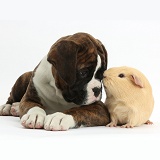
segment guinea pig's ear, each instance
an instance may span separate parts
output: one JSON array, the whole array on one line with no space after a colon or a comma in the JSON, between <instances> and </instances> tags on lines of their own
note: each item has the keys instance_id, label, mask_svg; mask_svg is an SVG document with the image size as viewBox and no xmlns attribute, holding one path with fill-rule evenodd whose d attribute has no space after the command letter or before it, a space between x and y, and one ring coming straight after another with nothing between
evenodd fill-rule
<instances>
[{"instance_id":1,"label":"guinea pig's ear","mask_svg":"<svg viewBox=\"0 0 160 160\"><path fill-rule=\"evenodd\" d=\"M143 88L144 87L142 82L140 78L137 76L133 74L131 76L132 83L133 81L134 83L135 84L141 88Z\"/></svg>"},{"instance_id":2,"label":"guinea pig's ear","mask_svg":"<svg viewBox=\"0 0 160 160\"><path fill-rule=\"evenodd\" d=\"M76 74L77 54L79 46L75 43L73 41L61 40L55 45L53 45L48 55L48 59L47 60L56 68L57 72L62 79L70 86L74 84L76 79Z\"/></svg>"}]
</instances>

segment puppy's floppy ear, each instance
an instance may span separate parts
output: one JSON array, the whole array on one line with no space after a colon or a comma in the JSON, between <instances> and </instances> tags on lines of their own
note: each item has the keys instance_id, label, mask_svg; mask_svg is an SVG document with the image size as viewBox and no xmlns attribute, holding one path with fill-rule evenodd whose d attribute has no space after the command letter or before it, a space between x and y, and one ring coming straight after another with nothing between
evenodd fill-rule
<instances>
[{"instance_id":1,"label":"puppy's floppy ear","mask_svg":"<svg viewBox=\"0 0 160 160\"><path fill-rule=\"evenodd\" d=\"M91 35L88 34L89 39L91 40L96 47L98 51L99 56L100 55L102 62L103 69L106 70L107 68L108 60L108 56L106 48L104 46L100 40L96 39Z\"/></svg>"},{"instance_id":2,"label":"puppy's floppy ear","mask_svg":"<svg viewBox=\"0 0 160 160\"><path fill-rule=\"evenodd\" d=\"M107 68L108 60L108 56L107 51L105 47L100 40L96 39L96 43L97 49L99 52L100 57L101 56L103 67L104 65L104 70L108 69Z\"/></svg>"},{"instance_id":3,"label":"puppy's floppy ear","mask_svg":"<svg viewBox=\"0 0 160 160\"><path fill-rule=\"evenodd\" d=\"M131 76L131 81L135 84L141 88L143 88L144 87L142 82L140 78L137 76L133 74Z\"/></svg>"},{"instance_id":4,"label":"puppy's floppy ear","mask_svg":"<svg viewBox=\"0 0 160 160\"><path fill-rule=\"evenodd\" d=\"M72 41L62 40L60 41L54 45L52 47L48 55L48 59L47 60L51 63L52 63L55 68L56 68L57 72L62 79L70 86L74 84L76 79L76 70L77 56L78 48L79 48L77 44Z\"/></svg>"}]
</instances>

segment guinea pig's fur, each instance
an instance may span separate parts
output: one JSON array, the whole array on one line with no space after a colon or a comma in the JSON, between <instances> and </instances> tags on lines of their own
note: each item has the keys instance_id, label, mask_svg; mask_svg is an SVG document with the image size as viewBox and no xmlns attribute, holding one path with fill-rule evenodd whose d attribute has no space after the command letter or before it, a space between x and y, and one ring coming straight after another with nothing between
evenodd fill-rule
<instances>
[{"instance_id":1,"label":"guinea pig's fur","mask_svg":"<svg viewBox=\"0 0 160 160\"><path fill-rule=\"evenodd\" d=\"M106 99L105 103L110 113L111 122L106 126L112 127L115 126L120 125L125 128L131 128L135 126L139 126L145 123L151 121L148 121L150 117L154 107L154 99L152 93L152 89L150 84L146 77L138 70L137 69L125 66L121 66L123 67L117 67L111 68L105 71L103 75L104 76L103 81L104 88L106 93Z\"/></svg>"}]
</instances>

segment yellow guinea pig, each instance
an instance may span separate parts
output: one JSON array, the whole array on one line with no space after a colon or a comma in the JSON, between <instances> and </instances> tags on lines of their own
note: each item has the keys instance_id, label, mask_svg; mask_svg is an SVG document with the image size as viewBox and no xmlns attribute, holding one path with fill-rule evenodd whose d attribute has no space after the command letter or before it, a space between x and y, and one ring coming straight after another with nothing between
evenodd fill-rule
<instances>
[{"instance_id":1,"label":"yellow guinea pig","mask_svg":"<svg viewBox=\"0 0 160 160\"><path fill-rule=\"evenodd\" d=\"M103 84L105 89L106 95L106 99L105 104L109 110L111 121L107 126L112 127L119 125L124 128L131 128L135 126L139 126L145 123L148 124L153 124L149 120L150 117L154 107L154 99L152 93L152 89L150 84L146 77L138 70L137 69L125 66L121 66L123 67L117 67L111 68L105 71L103 75Z\"/></svg>"}]
</instances>

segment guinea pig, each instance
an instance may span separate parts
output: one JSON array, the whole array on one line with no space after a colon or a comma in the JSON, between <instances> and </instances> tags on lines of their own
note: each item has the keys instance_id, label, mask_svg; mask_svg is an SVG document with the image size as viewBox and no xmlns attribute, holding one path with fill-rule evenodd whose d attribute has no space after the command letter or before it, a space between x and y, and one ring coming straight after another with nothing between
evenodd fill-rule
<instances>
[{"instance_id":1,"label":"guinea pig","mask_svg":"<svg viewBox=\"0 0 160 160\"><path fill-rule=\"evenodd\" d=\"M131 128L137 126L139 126L145 123L148 124L152 124L152 123L149 119L152 113L154 106L154 100L152 92L152 88L148 80L143 73L142 73L138 70L137 69L126 66L121 66L123 67L114 67L109 69L104 72L103 77L103 85L106 93L106 97L105 104L110 114L111 121L107 126L111 127L115 127L119 125L123 128Z\"/></svg>"}]
</instances>

